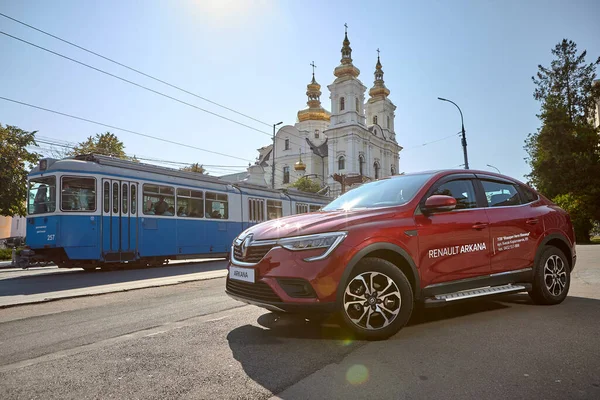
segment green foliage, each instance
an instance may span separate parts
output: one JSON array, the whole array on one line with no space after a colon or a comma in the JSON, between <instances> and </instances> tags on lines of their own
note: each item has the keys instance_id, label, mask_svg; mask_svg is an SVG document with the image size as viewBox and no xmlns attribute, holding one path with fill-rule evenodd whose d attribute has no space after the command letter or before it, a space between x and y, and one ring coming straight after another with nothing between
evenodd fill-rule
<instances>
[{"instance_id":1,"label":"green foliage","mask_svg":"<svg viewBox=\"0 0 600 400\"><path fill-rule=\"evenodd\" d=\"M590 210L589 210L591 203L589 196L581 195L575 195L571 193L556 196L552 201L568 212L571 218L575 232L577 242L582 243L589 243L590 235L593 225L590 215Z\"/></svg>"},{"instance_id":2,"label":"green foliage","mask_svg":"<svg viewBox=\"0 0 600 400\"><path fill-rule=\"evenodd\" d=\"M189 166L181 168L182 171L199 173L202 174L204 174L206 170L202 167L204 166L198 163L194 163Z\"/></svg>"},{"instance_id":3,"label":"green foliage","mask_svg":"<svg viewBox=\"0 0 600 400\"><path fill-rule=\"evenodd\" d=\"M318 192L321 188L320 184L318 182L311 179L307 177L302 177L297 180L297 181L290 185L288 186L294 188L295 188L301 191L307 192L314 193Z\"/></svg>"},{"instance_id":4,"label":"green foliage","mask_svg":"<svg viewBox=\"0 0 600 400\"><path fill-rule=\"evenodd\" d=\"M28 170L39 161L39 154L27 150L27 146L36 146L35 137L36 131L32 132L27 132L16 127L8 125L5 127L0 124L0 190L2 191L0 197L0 215L3 216L25 215L26 211L25 205L27 193L27 178Z\"/></svg>"},{"instance_id":5,"label":"green foliage","mask_svg":"<svg viewBox=\"0 0 600 400\"><path fill-rule=\"evenodd\" d=\"M9 248L5 249L0 249L0 261L11 260L12 260L12 248ZM16 249L18 250L16 252L18 256L23 248L21 247Z\"/></svg>"},{"instance_id":6,"label":"green foliage","mask_svg":"<svg viewBox=\"0 0 600 400\"><path fill-rule=\"evenodd\" d=\"M91 136L86 140L78 144L70 153L71 156L86 154L91 154L91 153L115 157L124 159L127 158L124 150L124 146L123 142L119 140L117 136L109 132L107 132L100 134L96 134L95 136Z\"/></svg>"},{"instance_id":7,"label":"green foliage","mask_svg":"<svg viewBox=\"0 0 600 400\"><path fill-rule=\"evenodd\" d=\"M555 57L549 68L538 66L537 76L532 78L535 85L534 98L541 102L541 111L538 117L541 122L541 126L536 133L528 135L524 145L528 155L527 160L532 170L528 176L530 183L546 196L553 199L571 214L579 242L589 242L589 232L595 220L600 220L600 137L598 129L593 127L592 118L593 105L600 97L600 85L594 85L596 65L600 64L600 58L589 64L585 63L586 52L578 53L575 42L564 40L551 51Z\"/></svg>"}]
</instances>

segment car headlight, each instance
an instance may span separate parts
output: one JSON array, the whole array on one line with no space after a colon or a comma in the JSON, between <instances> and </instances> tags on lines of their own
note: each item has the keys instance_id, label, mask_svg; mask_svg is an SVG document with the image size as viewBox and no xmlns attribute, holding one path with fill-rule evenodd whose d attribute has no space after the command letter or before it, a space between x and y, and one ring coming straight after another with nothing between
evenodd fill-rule
<instances>
[{"instance_id":1,"label":"car headlight","mask_svg":"<svg viewBox=\"0 0 600 400\"><path fill-rule=\"evenodd\" d=\"M344 240L347 235L347 232L331 232L329 233L284 238L277 241L277 244L286 249L293 251L297 251L315 249L321 248L325 249L324 253L318 256L306 258L305 261L315 261L324 259Z\"/></svg>"}]
</instances>

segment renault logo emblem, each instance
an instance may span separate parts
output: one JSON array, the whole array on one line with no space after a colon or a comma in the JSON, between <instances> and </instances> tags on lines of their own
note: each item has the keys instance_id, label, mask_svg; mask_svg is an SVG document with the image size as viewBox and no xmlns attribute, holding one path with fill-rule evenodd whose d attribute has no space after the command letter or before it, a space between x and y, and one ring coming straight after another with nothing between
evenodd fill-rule
<instances>
[{"instance_id":1,"label":"renault logo emblem","mask_svg":"<svg viewBox=\"0 0 600 400\"><path fill-rule=\"evenodd\" d=\"M249 234L244 240L241 245L242 257L245 258L247 254L248 248L250 245L252 241L252 234Z\"/></svg>"}]
</instances>

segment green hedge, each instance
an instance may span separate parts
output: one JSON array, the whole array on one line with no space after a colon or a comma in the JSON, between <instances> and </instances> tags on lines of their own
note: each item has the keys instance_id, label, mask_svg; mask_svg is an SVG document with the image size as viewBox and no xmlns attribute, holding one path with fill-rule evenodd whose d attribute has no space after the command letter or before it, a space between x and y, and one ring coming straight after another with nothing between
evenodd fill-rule
<instances>
[{"instance_id":1,"label":"green hedge","mask_svg":"<svg viewBox=\"0 0 600 400\"><path fill-rule=\"evenodd\" d=\"M0 261L11 260L12 258L12 249L0 249ZM17 254L19 254L22 249L23 248L17 248Z\"/></svg>"}]
</instances>

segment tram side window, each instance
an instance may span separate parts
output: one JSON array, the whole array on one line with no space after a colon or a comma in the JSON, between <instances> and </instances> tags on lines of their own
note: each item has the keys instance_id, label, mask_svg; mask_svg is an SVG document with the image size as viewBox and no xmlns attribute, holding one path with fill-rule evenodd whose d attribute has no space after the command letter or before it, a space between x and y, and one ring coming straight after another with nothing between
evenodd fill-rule
<instances>
[{"instance_id":1,"label":"tram side window","mask_svg":"<svg viewBox=\"0 0 600 400\"><path fill-rule=\"evenodd\" d=\"M227 194L214 193L210 192L206 192L205 196L206 196L205 214L206 218L217 219L228 219L228 199Z\"/></svg>"},{"instance_id":2,"label":"tram side window","mask_svg":"<svg viewBox=\"0 0 600 400\"><path fill-rule=\"evenodd\" d=\"M261 222L265 221L264 210L264 199L248 198L249 210L249 222Z\"/></svg>"},{"instance_id":3,"label":"tram side window","mask_svg":"<svg viewBox=\"0 0 600 400\"><path fill-rule=\"evenodd\" d=\"M308 204L304 203L296 203L296 214L307 213L308 213L309 208Z\"/></svg>"},{"instance_id":4,"label":"tram side window","mask_svg":"<svg viewBox=\"0 0 600 400\"><path fill-rule=\"evenodd\" d=\"M156 215L171 216L175 215L175 192L173 187L148 184L143 184L143 213L147 215Z\"/></svg>"},{"instance_id":5,"label":"tram side window","mask_svg":"<svg viewBox=\"0 0 600 400\"><path fill-rule=\"evenodd\" d=\"M103 208L105 213L109 213L110 211L110 182L104 182L104 187L103 192L104 190L103 197L104 195L103 202Z\"/></svg>"},{"instance_id":6,"label":"tram side window","mask_svg":"<svg viewBox=\"0 0 600 400\"><path fill-rule=\"evenodd\" d=\"M119 212L119 185L116 181L114 184L113 182L113 202L112 200L113 208L113 214L118 214Z\"/></svg>"},{"instance_id":7,"label":"tram side window","mask_svg":"<svg viewBox=\"0 0 600 400\"><path fill-rule=\"evenodd\" d=\"M283 216L283 211L282 202L280 201L271 200L267 200L267 211L268 219L270 220L280 218Z\"/></svg>"},{"instance_id":8,"label":"tram side window","mask_svg":"<svg viewBox=\"0 0 600 400\"><path fill-rule=\"evenodd\" d=\"M131 184L131 200L130 211L132 215L135 215L137 211L136 209L137 209L136 185L135 184Z\"/></svg>"},{"instance_id":9,"label":"tram side window","mask_svg":"<svg viewBox=\"0 0 600 400\"><path fill-rule=\"evenodd\" d=\"M309 205L309 208L310 212L315 212L319 211L321 207L317 205Z\"/></svg>"},{"instance_id":10,"label":"tram side window","mask_svg":"<svg viewBox=\"0 0 600 400\"><path fill-rule=\"evenodd\" d=\"M177 189L177 216L182 217L190 217L199 218L203 217L204 211L204 207L203 192L187 189Z\"/></svg>"},{"instance_id":11,"label":"tram side window","mask_svg":"<svg viewBox=\"0 0 600 400\"><path fill-rule=\"evenodd\" d=\"M78 177L71 177L63 176L61 179L61 211L96 211L96 178Z\"/></svg>"},{"instance_id":12,"label":"tram side window","mask_svg":"<svg viewBox=\"0 0 600 400\"><path fill-rule=\"evenodd\" d=\"M30 215L37 214L50 213L56 210L56 176L45 176L47 177L34 178L30 179L29 183L28 200L28 212Z\"/></svg>"},{"instance_id":13,"label":"tram side window","mask_svg":"<svg viewBox=\"0 0 600 400\"><path fill-rule=\"evenodd\" d=\"M128 210L128 185L125 183L123 183L122 186L122 212L123 214L127 214Z\"/></svg>"}]
</instances>

